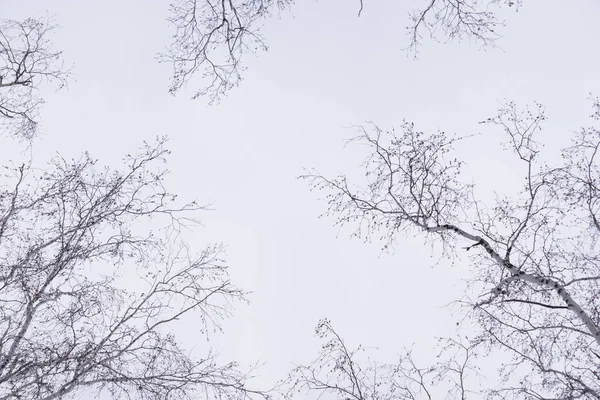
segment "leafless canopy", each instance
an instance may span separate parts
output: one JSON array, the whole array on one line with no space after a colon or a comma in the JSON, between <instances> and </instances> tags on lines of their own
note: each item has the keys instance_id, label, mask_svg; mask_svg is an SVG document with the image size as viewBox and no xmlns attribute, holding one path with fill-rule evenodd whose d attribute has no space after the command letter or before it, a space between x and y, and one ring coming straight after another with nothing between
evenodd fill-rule
<instances>
[{"instance_id":1,"label":"leafless canopy","mask_svg":"<svg viewBox=\"0 0 600 400\"><path fill-rule=\"evenodd\" d=\"M194 92L193 98L206 95L213 101L218 99L233 87L239 84L243 70L242 58L245 53L268 49L260 32L260 24L275 12L284 9L293 3L293 0L176 0L171 6L169 21L175 28L175 34L168 52L159 56L159 60L170 63L173 67L173 75L169 91L174 94L190 81L198 73L207 84Z\"/></svg>"},{"instance_id":2,"label":"leafless canopy","mask_svg":"<svg viewBox=\"0 0 600 400\"><path fill-rule=\"evenodd\" d=\"M503 195L490 206L477 199L474 187L461 181L461 162L451 155L457 140L442 133L426 134L415 130L413 124L405 123L399 132L382 130L375 126L361 128L357 140L368 145L372 152L366 163L368 183L364 189L350 184L344 175L331 179L315 173L303 176L313 188L325 190L328 194L329 213L335 215L339 224L356 223L358 235L380 234L392 244L396 236L415 230L442 244L447 251L471 256L473 261L470 300L464 301L471 309L470 318L480 329L473 341L489 343L499 352L512 354L512 361L501 364L502 386L488 389L490 398L549 399L600 398L600 307L600 263L599 250L600 171L597 155L600 144L600 130L595 127L584 128L574 136L572 145L563 151L562 163L549 167L543 160L543 148L537 137L546 118L542 106L538 105L532 111L520 109L511 102L485 123L501 127L507 136L506 147L514 154L515 164L522 166L524 185L518 193ZM600 121L600 104L595 99L593 121Z\"/></svg>"},{"instance_id":3,"label":"leafless canopy","mask_svg":"<svg viewBox=\"0 0 600 400\"><path fill-rule=\"evenodd\" d=\"M159 60L173 65L173 74L169 90L173 95L196 78L200 78L199 89L194 88L193 98L208 96L211 102L219 99L242 80L245 54L268 49L260 30L262 22L294 4L294 0L175 0L171 6L169 21L176 30L168 50L159 56ZM522 0L427 0L423 7L409 14L411 22L407 29L409 37L407 49L415 55L424 36L442 41L466 39L485 45L493 45L500 36L498 30L504 24L497 14L497 7L504 5L517 8ZM367 4L360 0L358 13L359 17Z\"/></svg>"},{"instance_id":4,"label":"leafless canopy","mask_svg":"<svg viewBox=\"0 0 600 400\"><path fill-rule=\"evenodd\" d=\"M426 7L415 11L410 15L412 23L407 29L410 36L408 50L416 55L419 46L424 36L437 41L469 40L484 46L494 46L501 36L500 31L505 22L498 16L498 7L503 5L517 9L521 4L521 0L430 0Z\"/></svg>"},{"instance_id":5,"label":"leafless canopy","mask_svg":"<svg viewBox=\"0 0 600 400\"><path fill-rule=\"evenodd\" d=\"M60 51L53 50L49 38L55 27L50 20L44 20L28 19L22 22L13 20L0 20L0 129L10 135L30 140L36 135L38 126L39 110L44 100L38 96L39 84L45 81L55 84L60 88L65 85L69 72L62 64Z\"/></svg>"},{"instance_id":6,"label":"leafless canopy","mask_svg":"<svg viewBox=\"0 0 600 400\"><path fill-rule=\"evenodd\" d=\"M81 398L100 391L110 394L112 398L169 399L195 398L202 393L203 398L222 398L243 399L254 392L244 387L246 376L234 363L218 364L210 351L199 360L180 347L173 332L173 324L185 315L195 315L195 325L186 328L199 335L217 326L220 319L228 315L235 301L243 300L244 293L229 282L221 245L211 245L196 254L178 239L180 230L194 221L192 214L203 208L194 203L177 206L176 197L163 188L165 172L160 167L167 154L162 139L151 145L145 145L137 155L126 156L123 171L96 168L96 161L87 155L71 162L58 157L43 172L24 166L6 169L0 194L0 399L36 399ZM150 221L163 229L151 231L147 228Z\"/></svg>"},{"instance_id":7,"label":"leafless canopy","mask_svg":"<svg viewBox=\"0 0 600 400\"><path fill-rule=\"evenodd\" d=\"M473 358L478 354L480 346L476 343L468 347L455 340L440 340L441 350L437 357L440 361L431 366L419 367L411 350L405 351L396 362L386 364L373 362L370 358L370 349L362 347L350 348L339 334L334 329L330 321L325 319L318 324L316 333L324 342L318 356L311 364L298 366L291 371L287 381L286 397L293 398L300 392L301 399L313 393L310 398L334 398L342 400L369 400L373 399L384 400L434 399L441 393L447 394L449 398L463 399L472 392L465 386L469 379L478 375L476 367L472 365Z\"/></svg>"}]
</instances>

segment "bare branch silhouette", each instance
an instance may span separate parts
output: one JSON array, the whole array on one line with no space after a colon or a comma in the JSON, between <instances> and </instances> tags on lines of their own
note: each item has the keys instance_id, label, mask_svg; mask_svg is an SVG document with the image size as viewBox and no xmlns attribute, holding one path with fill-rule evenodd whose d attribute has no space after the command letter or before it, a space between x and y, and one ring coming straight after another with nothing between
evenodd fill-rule
<instances>
[{"instance_id":1,"label":"bare branch silhouette","mask_svg":"<svg viewBox=\"0 0 600 400\"><path fill-rule=\"evenodd\" d=\"M38 131L39 117L39 109L44 100L38 96L39 85L44 82L55 84L60 89L66 85L69 74L69 70L63 66L60 51L53 50L49 37L55 28L51 19L44 20L28 19L22 22L13 20L0 20L0 129L12 136L28 140L32 139Z\"/></svg>"},{"instance_id":2,"label":"bare branch silhouette","mask_svg":"<svg viewBox=\"0 0 600 400\"><path fill-rule=\"evenodd\" d=\"M473 184L466 184L461 178L463 163L453 155L455 143L466 138L451 137L441 132L430 134L416 131L413 124L405 123L399 131L384 131L375 125L359 128L358 142L367 144L371 154L366 161L367 181L365 187L350 184L345 176L329 178L315 172L302 176L312 188L327 191L328 214L336 216L336 224L354 224L359 238L379 234L390 247L398 235L421 234L442 245L447 254L459 255L464 248L473 262L469 298L479 299L467 303L472 311L470 317L481 331L474 340L492 343L492 350L511 353L515 361L504 364L500 369L504 386L487 390L492 398L534 398L538 399L573 398L597 398L600 391L597 354L600 346L600 272L598 211L600 203L597 187L600 175L596 154L600 144L600 130L595 127L584 128L574 136L572 145L563 151L562 163L551 166L541 158L543 146L537 138L546 119L543 106L537 104L531 109L521 109L509 102L497 114L482 123L501 127L507 137L505 148L515 155L515 164L521 167L523 185L520 191L500 197L490 206L477 199ZM598 100L593 98L595 122L600 119Z\"/></svg>"},{"instance_id":3,"label":"bare branch silhouette","mask_svg":"<svg viewBox=\"0 0 600 400\"><path fill-rule=\"evenodd\" d=\"M171 5L168 19L175 31L170 45L167 51L159 55L159 61L169 63L173 70L169 91L173 95L190 83L194 85L192 98L207 96L211 103L217 101L241 82L246 54L268 50L266 40L261 33L262 23L294 5L295 0L175 0ZM484 46L493 46L500 37L500 29L504 24L497 14L497 7L504 6L518 8L521 0L426 0L421 8L409 15L410 23L407 28L408 36L407 50L416 56L424 36L440 41L471 40ZM359 0L358 5L358 18L362 15L369 4Z\"/></svg>"},{"instance_id":4,"label":"bare branch silhouette","mask_svg":"<svg viewBox=\"0 0 600 400\"><path fill-rule=\"evenodd\" d=\"M32 398L49 400L95 392L106 392L113 398L143 399L192 398L200 391L208 398L226 398L240 399L263 394L245 386L248 372L242 372L235 362L220 364L210 349L202 358L194 358L178 344L172 325L186 315L195 316L195 325L189 328L199 334L218 327L219 321L229 315L235 303L244 300L244 292L230 283L221 245L210 245L197 253L179 239L181 229L195 224L194 214L204 208L195 202L179 205L175 195L168 192L163 185L166 172L160 166L168 155L163 138L154 143L145 145L138 154L125 156L123 170L99 169L96 161L86 154L81 159L68 161L58 156L44 172L26 167L6 168L5 183L0 192L0 399ZM160 230L149 230L150 223Z\"/></svg>"},{"instance_id":5,"label":"bare branch silhouette","mask_svg":"<svg viewBox=\"0 0 600 400\"><path fill-rule=\"evenodd\" d=\"M469 377L478 375L478 371L472 364L474 354L478 354L478 343L465 345L454 339L444 339L439 342L441 350L438 356L439 362L427 367L419 367L411 350L407 350L399 356L397 362L386 364L379 364L371 360L369 349L363 347L349 348L345 341L334 329L329 320L323 319L317 326L317 335L325 341L316 359L308 365L299 365L292 370L284 384L286 398L292 398L299 394L304 398L312 393L316 399L323 397L344 400L369 400L433 399L439 393L447 394L446 398L459 399L474 393L466 387L465 381Z\"/></svg>"}]
</instances>

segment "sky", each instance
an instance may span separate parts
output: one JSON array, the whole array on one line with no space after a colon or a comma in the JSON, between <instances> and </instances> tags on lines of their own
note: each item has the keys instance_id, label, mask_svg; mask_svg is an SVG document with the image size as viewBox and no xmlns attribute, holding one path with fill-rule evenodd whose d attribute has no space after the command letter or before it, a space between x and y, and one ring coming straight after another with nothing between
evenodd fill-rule
<instances>
[{"instance_id":1,"label":"sky","mask_svg":"<svg viewBox=\"0 0 600 400\"><path fill-rule=\"evenodd\" d=\"M352 230L333 227L333 218L318 218L327 205L296 178L306 168L314 167L327 176L343 172L359 178L364 149L344 146L344 140L354 135L350 125L373 121L383 127L399 126L404 119L415 122L417 128L463 134L482 133L459 150L467 165L467 175L477 183L482 199L516 188L520 171L513 159L501 153L501 131L477 123L493 115L506 99L525 105L537 100L546 105L545 141L551 151L567 143L571 132L590 123L590 93L600 95L600 56L598 50L600 3L593 1L526 0L520 11L506 13L507 27L497 49L483 49L471 43L425 43L417 60L405 56L407 13L425 1L366 1L361 18L357 18L358 3L338 0L326 2L302 1L280 17L266 22L263 32L271 49L248 59L243 83L217 105L207 106L207 99L190 100L191 90L174 97L167 93L170 67L156 63L155 55L166 47L172 33L166 21L168 1L3 0L1 17L17 19L53 15L60 26L53 39L68 63L74 63L75 79L65 91L45 91L46 104L42 111L42 135L31 150L35 161L41 163L57 152L72 158L87 150L103 164L116 165L123 155L159 135L168 135L171 151L169 189L181 197L214 203L214 211L199 215L205 225L188 239L199 249L209 242L225 242L233 282L251 292L249 305L239 305L234 316L223 323L224 334L213 335L211 345L226 359L236 359L247 365L259 360L265 363L255 384L268 385L283 377L293 364L310 362L320 348L313 330L319 319L327 316L350 345L377 346L376 358L386 362L414 342L416 353L429 358L435 336L451 335L460 316L443 306L460 296L466 269L461 263L438 262L421 236L399 238L393 252L381 253L381 243L365 243L349 237ZM190 319L176 333L190 348L201 349L207 346ZM0 158L17 162L26 155L5 137L0 142Z\"/></svg>"}]
</instances>

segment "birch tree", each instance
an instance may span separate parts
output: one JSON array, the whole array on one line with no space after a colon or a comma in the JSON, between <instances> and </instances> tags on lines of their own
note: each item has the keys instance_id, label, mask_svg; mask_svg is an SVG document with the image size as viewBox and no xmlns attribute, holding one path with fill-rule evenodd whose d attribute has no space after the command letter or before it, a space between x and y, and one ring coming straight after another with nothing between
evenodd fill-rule
<instances>
[{"instance_id":1,"label":"birch tree","mask_svg":"<svg viewBox=\"0 0 600 400\"><path fill-rule=\"evenodd\" d=\"M57 156L43 171L27 166L5 167L0 190L0 399L39 399L87 398L96 393L103 393L113 399L171 399L220 398L240 399L263 394L245 386L248 371L242 371L235 362L220 362L209 348L202 354L193 355L182 346L175 332L184 328L197 338L217 328L220 321L231 313L236 302L243 301L245 293L230 282L221 244L210 245L202 249L193 249L183 242L178 232L195 224L197 212L204 208L196 203L182 203L163 186L166 172L162 166L168 154L163 138L146 145L137 154L125 156L122 170L99 168L96 161L88 155L69 161ZM194 325L182 325L178 321L186 316L193 317Z\"/></svg>"},{"instance_id":2,"label":"birch tree","mask_svg":"<svg viewBox=\"0 0 600 400\"><path fill-rule=\"evenodd\" d=\"M52 34L56 27L51 19L35 19L31 18L24 21L0 19L0 130L5 134L27 140L32 139L38 131L39 117L39 111L44 101L38 94L41 83L49 83L59 89L66 85L71 70L65 67L62 60L62 52L54 49L50 40Z\"/></svg>"},{"instance_id":3,"label":"birch tree","mask_svg":"<svg viewBox=\"0 0 600 400\"><path fill-rule=\"evenodd\" d=\"M426 399L438 398L438 394L447 394L446 398L461 399L478 393L468 388L466 384L470 378L477 377L479 372L472 362L482 348L481 343L473 342L468 347L455 339L440 339L439 345L438 362L431 366L421 365L415 360L412 349L405 350L394 363L379 363L371 357L372 350L361 345L354 347L350 346L336 330L328 319L322 319L314 330L323 343L317 356L309 365L298 365L290 373L283 386L285 397L318 398L324 397L329 398L359 400L378 399L382 400Z\"/></svg>"},{"instance_id":4,"label":"birch tree","mask_svg":"<svg viewBox=\"0 0 600 400\"><path fill-rule=\"evenodd\" d=\"M464 163L455 156L455 146L459 140L470 140L438 132L429 134L418 131L412 123L406 122L397 130L384 130L375 125L359 127L359 134L353 141L367 145L370 154L365 163L367 182L363 185L353 185L345 175L329 178L315 172L302 176L312 189L325 190L329 207L327 213L336 217L336 224L355 226L358 237L382 236L389 246L401 235L419 234L440 245L447 256L468 256L472 262L469 299L457 299L458 303L468 306L468 317L478 327L471 343L488 343L492 351L511 354L512 359L499 367L502 385L486 389L487 397L498 399L600 399L600 310L597 302L600 295L599 218L600 204L598 150L600 146L600 129L592 125L575 133L571 145L563 150L560 162L548 163L543 160L543 147L538 138L546 117L542 105L523 110L509 102L493 117L482 123L500 127L506 136L506 147L521 170L524 184L518 192L504 194L493 203L487 204L476 196L476 186L464 181ZM600 102L594 98L592 120L596 124L600 119Z\"/></svg>"},{"instance_id":5,"label":"birch tree","mask_svg":"<svg viewBox=\"0 0 600 400\"><path fill-rule=\"evenodd\" d=\"M193 85L192 98L207 97L211 103L217 101L242 82L246 55L268 50L267 40L261 32L261 27L269 20L293 8L295 0L221 0L173 0L169 8L167 19L173 29L172 39L167 49L158 55L158 61L172 65L172 73L169 86L170 94L176 94L189 84ZM29 19L24 21L0 20L0 113L3 117L4 130L28 138L35 136L39 117L39 109L44 101L38 94L40 84L44 82L61 89L67 83L70 69L64 66L61 51L54 49L50 37L56 26L51 19ZM429 0L421 2L412 12L400 19L398 29L406 29L407 37L404 49L416 57L421 43L426 39L444 42L464 39L486 46L495 46L504 23L498 12L501 7L518 9L522 0ZM369 3L363 0L357 0L354 5L359 16L368 9Z\"/></svg>"},{"instance_id":6,"label":"birch tree","mask_svg":"<svg viewBox=\"0 0 600 400\"><path fill-rule=\"evenodd\" d=\"M171 5L168 19L174 30L172 41L167 51L159 55L159 60L172 66L172 76L169 90L173 95L189 84L193 85L193 98L207 96L211 102L218 100L241 82L245 68L246 54L268 50L267 39L261 34L261 27L270 19L291 8L296 2L292 0L175 0ZM498 12L500 7L518 9L522 0L428 0L420 2L415 10L399 19L399 29L405 28L407 33L405 50L416 57L420 43L427 39L444 42L456 40L469 40L484 46L495 46L504 23ZM369 1L356 0L355 5L359 17L368 9Z\"/></svg>"}]
</instances>

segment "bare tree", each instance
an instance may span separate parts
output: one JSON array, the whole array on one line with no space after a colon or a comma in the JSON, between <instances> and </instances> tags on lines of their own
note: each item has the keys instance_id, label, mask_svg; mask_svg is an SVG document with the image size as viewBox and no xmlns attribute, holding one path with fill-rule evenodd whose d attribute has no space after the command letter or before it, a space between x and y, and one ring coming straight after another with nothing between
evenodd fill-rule
<instances>
[{"instance_id":1,"label":"bare tree","mask_svg":"<svg viewBox=\"0 0 600 400\"><path fill-rule=\"evenodd\" d=\"M163 183L166 171L159 167L168 153L161 138L154 145L146 144L137 155L126 156L124 171L96 168L96 161L86 155L72 162L57 157L44 172L25 166L7 168L0 194L0 399L40 399L79 398L87 392L105 392L115 399L128 398L153 399L216 398L241 399L261 393L245 387L248 372L242 372L234 362L219 364L211 351L202 359L194 358L178 344L174 330L176 322L186 315L195 316L195 326L186 328L200 335L218 327L219 321L230 313L235 302L244 300L244 292L230 284L220 245L211 245L196 254L180 239L179 231L195 222L193 214L204 208L194 203L177 206L176 196L165 190ZM148 230L149 222L160 230Z\"/></svg>"},{"instance_id":2,"label":"bare tree","mask_svg":"<svg viewBox=\"0 0 600 400\"><path fill-rule=\"evenodd\" d=\"M13 20L0 19L0 128L10 135L30 140L36 135L38 128L39 108L43 103L43 99L37 95L39 84L45 81L56 84L59 89L66 85L69 72L62 63L61 52L53 49L49 38L55 27L50 19L45 20L29 19L22 22Z\"/></svg>"},{"instance_id":3,"label":"bare tree","mask_svg":"<svg viewBox=\"0 0 600 400\"><path fill-rule=\"evenodd\" d=\"M159 55L159 61L172 64L173 72L169 92L175 94L194 79L199 77L198 89L194 89L193 98L208 96L211 102L218 100L241 81L244 68L244 54L268 49L260 28L267 19L293 5L295 0L175 0L171 5L169 21L175 30L171 44L167 51ZM494 8L499 6L518 7L522 0L427 0L421 9L412 12L409 16L410 23L407 29L409 37L406 48L410 54L416 55L424 35L434 40L445 41L467 39L485 46L494 46L500 36L499 30L504 24ZM358 0L358 17L363 12L364 6L363 0Z\"/></svg>"},{"instance_id":4,"label":"bare tree","mask_svg":"<svg viewBox=\"0 0 600 400\"><path fill-rule=\"evenodd\" d=\"M416 56L421 42L425 36L436 41L471 40L481 45L495 47L497 40L501 37L500 30L505 25L503 20L498 15L497 10L493 7L503 5L517 9L521 4L521 0L430 0L424 8L415 11L409 15L412 23L407 28L409 35L409 43L407 50Z\"/></svg>"},{"instance_id":5,"label":"bare tree","mask_svg":"<svg viewBox=\"0 0 600 400\"><path fill-rule=\"evenodd\" d=\"M211 102L217 100L231 89L239 84L244 67L242 61L244 53L268 49L261 34L259 25L276 11L286 9L294 0L253 0L249 1L229 0L177 0L171 4L169 21L175 28L173 40L167 53L159 55L159 61L171 63L173 71L169 92L175 94L198 73L206 83L199 89L195 90L193 98L207 95Z\"/></svg>"},{"instance_id":6,"label":"bare tree","mask_svg":"<svg viewBox=\"0 0 600 400\"><path fill-rule=\"evenodd\" d=\"M324 342L318 356L311 364L296 366L291 372L286 382L286 396L291 398L300 393L304 396L313 393L315 398L336 398L342 400L395 400L424 398L429 399L435 398L441 393L447 394L447 398L464 399L471 392L467 389L465 383L470 377L478 374L477 368L472 365L473 355L479 351L480 343L474 343L468 347L455 340L440 340L441 349L438 355L440 361L429 367L418 367L412 350L406 350L395 363L379 364L370 359L369 349L361 346L350 348L332 326L330 321L326 319L319 322L315 332Z\"/></svg>"},{"instance_id":7,"label":"bare tree","mask_svg":"<svg viewBox=\"0 0 600 400\"><path fill-rule=\"evenodd\" d=\"M418 232L441 246L447 255L469 255L473 262L469 296L457 302L468 306L470 318L480 331L471 341L490 343L491 351L511 354L512 360L501 365L502 385L487 389L488 397L502 399L600 399L600 309L597 303L600 295L599 216L600 198L598 188L600 177L597 155L600 144L600 129L593 127L583 129L574 136L572 146L564 149L561 163L544 162L542 147L536 138L546 117L542 106L537 104L533 111L520 109L510 102L494 117L483 122L501 127L507 136L506 148L514 154L516 164L522 166L524 185L520 191L500 197L490 206L477 199L474 186L461 180L462 163L453 156L455 143L466 138L450 137L442 132L427 134L417 131L412 123L405 123L399 131L385 131L375 126L359 127L360 135L354 140L367 144L371 152L366 163L367 183L364 189L350 184L345 176L330 179L316 173L303 176L313 188L328 191L329 213L337 216L337 224L356 224L358 236L381 235L391 246L397 236ZM600 102L595 98L593 120L600 120ZM470 252L460 254L461 248Z\"/></svg>"}]
</instances>

